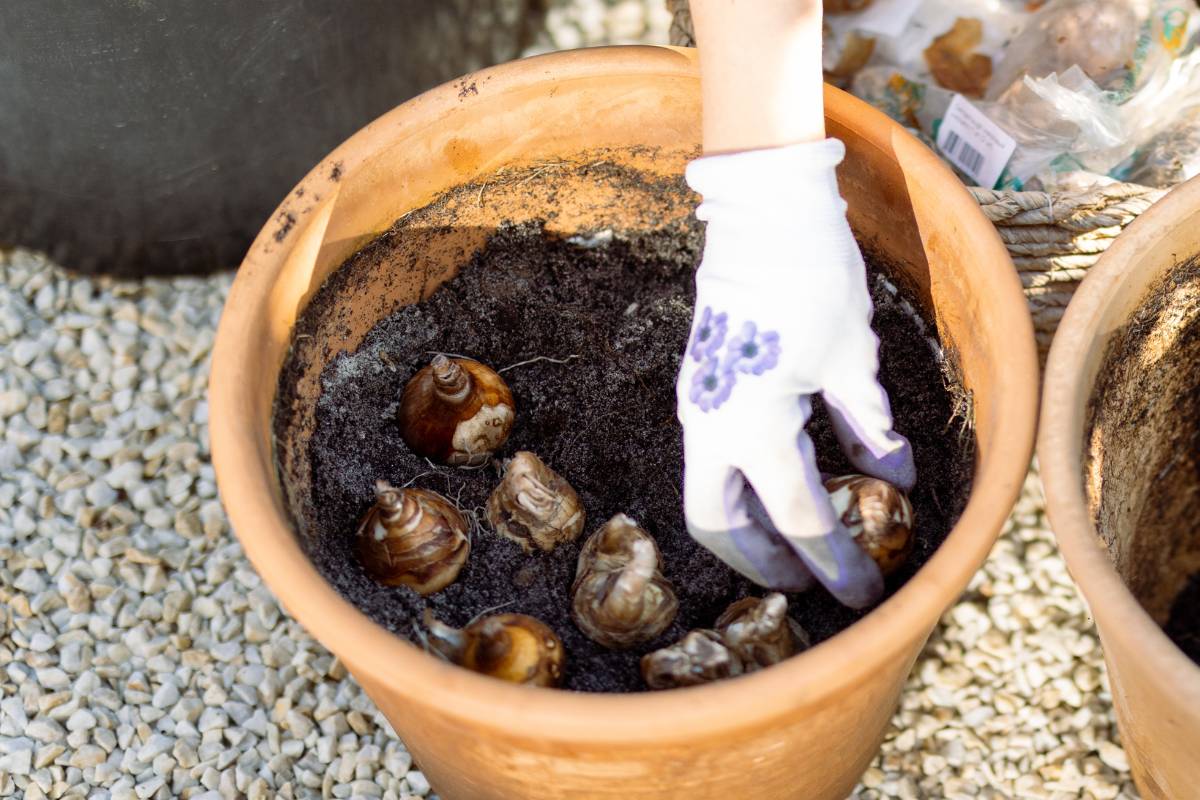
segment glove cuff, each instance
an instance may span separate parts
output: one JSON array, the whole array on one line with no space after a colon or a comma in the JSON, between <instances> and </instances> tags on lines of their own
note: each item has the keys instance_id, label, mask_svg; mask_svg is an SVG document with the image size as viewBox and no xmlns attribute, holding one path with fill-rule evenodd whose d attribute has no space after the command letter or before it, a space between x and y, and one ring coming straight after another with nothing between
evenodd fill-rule
<instances>
[{"instance_id":1,"label":"glove cuff","mask_svg":"<svg viewBox=\"0 0 1200 800\"><path fill-rule=\"evenodd\" d=\"M801 143L780 147L701 157L691 162L686 169L686 179L689 186L704 197L696 215L702 220L723 219L751 214L759 218L805 218L819 223L844 217L846 207L837 185L836 168L844 159L845 147L841 141L830 138L821 141Z\"/></svg>"}]
</instances>

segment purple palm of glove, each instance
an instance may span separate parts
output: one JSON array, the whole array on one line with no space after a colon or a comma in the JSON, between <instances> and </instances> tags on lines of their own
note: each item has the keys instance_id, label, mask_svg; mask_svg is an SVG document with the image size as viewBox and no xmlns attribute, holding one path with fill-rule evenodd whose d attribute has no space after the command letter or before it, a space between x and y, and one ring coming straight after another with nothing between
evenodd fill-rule
<instances>
[{"instance_id":1,"label":"purple palm of glove","mask_svg":"<svg viewBox=\"0 0 1200 800\"><path fill-rule=\"evenodd\" d=\"M876 564L856 545L833 510L817 469L813 443L804 429L811 415L811 395L820 394L828 407L839 442L855 468L909 491L916 480L910 444L893 430L888 398L877 382L878 341L868 326L872 311L862 259L845 218L834 170L844 151L840 143L832 141L699 159L688 168L688 182L705 196L697 215L709 222L704 257L697 274L697 314L677 384L679 417L685 430L685 513L690 534L732 567L766 588L800 592L819 580L840 602L855 608L869 607L883 595L883 579Z\"/></svg>"}]
</instances>

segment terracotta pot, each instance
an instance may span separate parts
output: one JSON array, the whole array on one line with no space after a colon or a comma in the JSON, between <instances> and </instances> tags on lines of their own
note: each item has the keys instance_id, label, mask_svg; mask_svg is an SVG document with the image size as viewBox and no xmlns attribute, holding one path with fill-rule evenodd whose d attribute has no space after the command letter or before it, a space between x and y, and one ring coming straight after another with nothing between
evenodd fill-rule
<instances>
[{"instance_id":1,"label":"terracotta pot","mask_svg":"<svg viewBox=\"0 0 1200 800\"><path fill-rule=\"evenodd\" d=\"M1079 287L1059 328L1047 363L1039 456L1050 518L1067 564L1089 604L1103 642L1123 743L1143 797L1178 798L1195 796L1200 778L1195 742L1200 741L1200 670L1162 631L1173 600L1200 563L1200 549L1191 533L1195 528L1194 488L1195 416L1180 412L1176 403L1200 390L1196 374L1196 312L1169 314L1155 321L1148 302L1179 265L1200 254L1200 180L1193 180L1172 192L1121 234ZM1196 292L1194 279L1173 286L1172 297ZM1123 368L1106 358L1111 344L1121 348Z\"/></svg>"},{"instance_id":2,"label":"terracotta pot","mask_svg":"<svg viewBox=\"0 0 1200 800\"><path fill-rule=\"evenodd\" d=\"M522 191L521 181L493 180L414 234L408 256L354 277L339 304L318 316L316 337L291 338L297 316L343 260L406 213L449 189L508 167L612 161L673 179L699 150L699 77L691 50L628 47L561 53L517 62L474 74L408 102L365 128L312 171L262 231L238 274L218 333L210 388L212 448L224 502L248 555L286 608L345 663L393 724L438 792L448 800L558 798L844 798L875 754L910 668L940 615L957 598L990 549L1023 481L1031 452L1036 412L1036 361L1032 327L1016 275L1000 240L958 180L935 156L888 119L852 97L831 89L826 96L830 133L845 140L850 154L841 176L855 228L866 248L896 267L898 277L927 308L975 400L978 468L967 508L944 544L912 580L864 620L793 660L751 676L695 689L627 695L589 695L508 685L446 665L373 623L321 579L299 544L305 532L306 443L320 368L340 349L353 349L376 320L427 293L456 270L499 222L553 216L552 230L652 228L689 214L695 197L654 185L617 194L568 170L551 200ZM300 348L300 402L286 410L291 420L273 439L272 412L281 365L290 347Z\"/></svg>"}]
</instances>

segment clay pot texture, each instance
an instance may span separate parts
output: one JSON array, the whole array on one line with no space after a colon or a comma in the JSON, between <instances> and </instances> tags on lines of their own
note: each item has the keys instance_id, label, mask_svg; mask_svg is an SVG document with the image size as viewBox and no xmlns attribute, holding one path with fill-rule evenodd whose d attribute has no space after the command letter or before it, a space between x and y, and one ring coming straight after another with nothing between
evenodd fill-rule
<instances>
[{"instance_id":1,"label":"clay pot texture","mask_svg":"<svg viewBox=\"0 0 1200 800\"><path fill-rule=\"evenodd\" d=\"M825 97L830 134L845 141L849 154L840 176L852 223L865 249L897 268L896 277L927 310L974 399L977 469L967 508L943 545L913 579L861 622L791 661L747 677L690 689L626 695L591 695L507 685L445 664L373 623L326 584L306 556L306 431L311 431L320 370L339 349L353 350L377 320L431 292L460 267L500 221L551 218L549 232L659 227L692 212L696 197L685 191L627 190L619 194L568 170L553 200L523 192L519 181L491 180L477 199L461 202L413 234L412 255L358 279L320 321L320 335L293 342L292 327L319 287L344 260L410 210L425 206L445 190L513 168L609 160L656 175L678 176L700 147L700 92L694 52L667 48L621 47L550 54L482 71L422 95L370 124L318 165L280 207L249 252L231 291L217 337L210 389L212 449L223 499L246 552L285 607L344 662L388 718L445 800L584 798L830 798L844 799L877 751L906 677L938 618L958 597L991 548L1026 476L1035 429L1037 368L1032 326L1015 271L997 234L952 172L900 127L856 99L830 88ZM273 436L272 408L281 366L290 347L300 348L299 398L288 428Z\"/></svg>"},{"instance_id":2,"label":"clay pot texture","mask_svg":"<svg viewBox=\"0 0 1200 800\"><path fill-rule=\"evenodd\" d=\"M1147 798L1195 797L1200 776L1195 744L1200 740L1200 670L1161 630L1173 600L1200 563L1200 546L1195 533L1195 417L1179 411L1178 403L1200 390L1195 304L1184 302L1177 312L1155 316L1147 300L1169 298L1176 303L1197 290L1194 276L1166 288L1163 282L1200 253L1200 179L1178 187L1121 234L1079 287L1060 325L1047 362L1039 454L1050 519L1069 568L1090 606L1103 644L1122 740L1140 791ZM1107 359L1110 346L1124 344L1121 365Z\"/></svg>"}]
</instances>

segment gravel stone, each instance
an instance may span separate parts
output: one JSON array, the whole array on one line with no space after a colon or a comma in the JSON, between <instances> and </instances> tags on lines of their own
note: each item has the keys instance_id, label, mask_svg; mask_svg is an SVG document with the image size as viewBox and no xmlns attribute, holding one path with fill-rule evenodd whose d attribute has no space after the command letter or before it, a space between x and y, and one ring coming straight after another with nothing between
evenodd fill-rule
<instances>
[{"instance_id":1,"label":"gravel stone","mask_svg":"<svg viewBox=\"0 0 1200 800\"><path fill-rule=\"evenodd\" d=\"M422 773L418 771L411 771L405 775L405 781L408 785L410 791L414 794L423 797L429 794L431 790L430 784Z\"/></svg>"},{"instance_id":2,"label":"gravel stone","mask_svg":"<svg viewBox=\"0 0 1200 800\"><path fill-rule=\"evenodd\" d=\"M165 779L160 776L155 776L144 782L139 784L135 788L135 795L142 800L152 797L165 785Z\"/></svg>"},{"instance_id":3,"label":"gravel stone","mask_svg":"<svg viewBox=\"0 0 1200 800\"><path fill-rule=\"evenodd\" d=\"M5 772L20 776L28 775L31 770L33 754L32 750L19 750L0 757L0 772Z\"/></svg>"},{"instance_id":4,"label":"gravel stone","mask_svg":"<svg viewBox=\"0 0 1200 800\"><path fill-rule=\"evenodd\" d=\"M208 708L201 714L198 726L198 730L202 733L223 729L229 726L229 718L227 713L220 709Z\"/></svg>"},{"instance_id":5,"label":"gravel stone","mask_svg":"<svg viewBox=\"0 0 1200 800\"><path fill-rule=\"evenodd\" d=\"M97 721L96 716L86 709L81 708L72 713L68 719L66 725L67 731L88 731L96 727Z\"/></svg>"},{"instance_id":6,"label":"gravel stone","mask_svg":"<svg viewBox=\"0 0 1200 800\"><path fill-rule=\"evenodd\" d=\"M166 682L156 691L152 698L152 704L156 709L165 710L171 708L177 703L180 697L179 691L175 684L170 682Z\"/></svg>"},{"instance_id":7,"label":"gravel stone","mask_svg":"<svg viewBox=\"0 0 1200 800\"><path fill-rule=\"evenodd\" d=\"M54 639L42 632L37 632L31 638L28 645L29 649L35 652L46 652L52 649L55 644Z\"/></svg>"},{"instance_id":8,"label":"gravel stone","mask_svg":"<svg viewBox=\"0 0 1200 800\"><path fill-rule=\"evenodd\" d=\"M55 761L59 756L66 752L66 748L61 745L51 744L38 749L33 764L34 768L39 769L45 768Z\"/></svg>"},{"instance_id":9,"label":"gravel stone","mask_svg":"<svg viewBox=\"0 0 1200 800\"><path fill-rule=\"evenodd\" d=\"M100 746L85 744L74 751L69 760L70 766L81 769L85 769L89 767L94 767L104 762L107 758L107 754Z\"/></svg>"},{"instance_id":10,"label":"gravel stone","mask_svg":"<svg viewBox=\"0 0 1200 800\"><path fill-rule=\"evenodd\" d=\"M25 731L29 737L41 742L57 742L66 738L65 730L58 722L48 717L34 718L28 725Z\"/></svg>"},{"instance_id":11,"label":"gravel stone","mask_svg":"<svg viewBox=\"0 0 1200 800\"><path fill-rule=\"evenodd\" d=\"M1122 748L1111 742L1107 741L1102 741L1097 743L1097 750L1101 761L1106 765L1118 772L1125 772L1129 770L1129 766L1127 758Z\"/></svg>"},{"instance_id":12,"label":"gravel stone","mask_svg":"<svg viewBox=\"0 0 1200 800\"><path fill-rule=\"evenodd\" d=\"M42 349L40 345L36 340L22 339L17 342L12 348L10 354L11 361L18 366L27 366L40 354Z\"/></svg>"},{"instance_id":13,"label":"gravel stone","mask_svg":"<svg viewBox=\"0 0 1200 800\"><path fill-rule=\"evenodd\" d=\"M26 568L13 580L11 585L18 590L30 594L37 594L45 590L47 584L45 575L37 570L30 568Z\"/></svg>"},{"instance_id":14,"label":"gravel stone","mask_svg":"<svg viewBox=\"0 0 1200 800\"><path fill-rule=\"evenodd\" d=\"M154 734L150 738L137 752L137 759L142 762L149 763L153 761L158 755L169 752L174 746L175 741L169 737L159 734Z\"/></svg>"}]
</instances>

